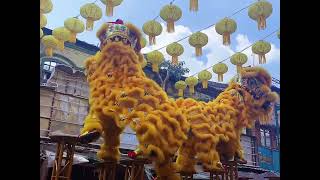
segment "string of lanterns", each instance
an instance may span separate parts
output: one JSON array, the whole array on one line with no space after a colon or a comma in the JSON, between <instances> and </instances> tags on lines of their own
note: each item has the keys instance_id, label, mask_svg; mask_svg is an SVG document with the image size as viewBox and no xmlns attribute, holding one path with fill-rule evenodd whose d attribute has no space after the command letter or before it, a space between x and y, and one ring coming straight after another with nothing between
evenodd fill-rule
<instances>
[{"instance_id":1,"label":"string of lanterns","mask_svg":"<svg viewBox=\"0 0 320 180\"><path fill-rule=\"evenodd\" d=\"M265 57L266 52L265 50L269 50L264 46L261 46L259 45L261 42L266 43L270 45L270 43L268 43L265 41L264 40L277 32L279 32L280 31L276 30L263 37L261 40L257 41L256 42L249 45L240 51L235 53L229 57L228 57L221 61L199 72L197 72L191 75L190 77L192 77L196 75L201 73L203 71L212 68L213 72L218 75L218 82L222 82L223 80L223 74L225 74L228 70L228 68L226 64L224 63L223 62L229 59L231 63L237 66L237 73L238 71L238 74L242 67L242 65L246 63L248 58L247 58L246 54L242 53L242 52L251 47L252 52L253 50L253 49L257 48L261 51L258 51L259 53L263 51L264 53L260 55L263 56L264 56L262 59L264 58L265 61ZM263 62L263 60L260 61ZM256 45L258 44L259 46Z\"/></svg>"},{"instance_id":2,"label":"string of lanterns","mask_svg":"<svg viewBox=\"0 0 320 180\"><path fill-rule=\"evenodd\" d=\"M45 15L51 12L53 8L52 0L40 0L40 36L42 42L45 47L45 52L47 56L52 56L52 50L57 49L63 51L64 47L64 42L69 41L67 42L75 43L77 34L84 32L84 30L91 31L93 30L94 22L100 20L103 14L101 8L95 4L98 0L91 3L87 3L80 7L80 14L75 17L67 18L64 22L64 26L53 29L52 35L43 36L42 28L46 26L47 20ZM215 24L210 25L207 29L215 25L216 32L222 36L222 43L227 46L231 44L230 36L237 30L237 22L230 17L248 8L248 16L258 22L258 30L262 30L266 28L266 19L272 14L272 4L264 0L259 0L256 2L252 3L229 16L225 17ZM159 72L159 65L164 61L164 56L159 50L166 47L166 52L172 57L171 61L173 65L178 65L178 57L184 53L184 48L178 42L188 38L189 44L195 48L195 54L197 57L202 55L202 49L208 42L208 36L201 30L170 44L169 44L157 50L147 53L147 59L152 65L152 70L155 72ZM155 20L159 17L166 22L167 26L166 31L172 34L175 30L174 24L182 17L182 11L177 5L173 5L174 0L160 9L160 13L157 17L143 24L142 31L149 36L149 45L156 45L156 36L159 36L163 30L161 24ZM266 60L265 56L271 49L270 43L261 40L251 45L253 53L258 55L259 59L259 64L265 64ZM237 66L237 72L240 72L242 65L246 63L248 58L245 54L238 52L233 55L230 59L231 63ZM114 7L119 6L124 0L100 0L106 7L106 16L113 16ZM218 80L219 82L223 81L223 76L228 70L227 64L220 62L212 66L212 69L214 73L218 74ZM208 70L204 70L197 74L199 79L202 83L203 88L207 88L207 81L212 78L212 74ZM192 87L198 83L193 77L187 81L185 86L189 86L191 94L193 92ZM190 0L190 11L198 11L198 0ZM141 44L142 48L146 46L147 42L146 38L141 38ZM82 16L86 21L86 25L77 17ZM276 33L280 40L280 30ZM145 67L147 63L147 60L141 65ZM181 83L176 87L184 87Z\"/></svg>"},{"instance_id":3,"label":"string of lanterns","mask_svg":"<svg viewBox=\"0 0 320 180\"><path fill-rule=\"evenodd\" d=\"M52 35L48 35L43 37L43 32L42 28L46 26L47 22L46 16L43 14L47 14L52 11L53 7L51 0L40 0L40 37L41 41L45 47L45 54L51 58L54 49L58 49L62 51L64 50L64 43L67 41L71 43L76 43L76 35L85 31L83 30L92 31L94 26L94 22L100 20L102 17L102 11L100 7L95 4L98 0L91 3L87 3L80 7L80 12L79 16L67 18L64 22L64 26L53 29ZM123 0L99 0L106 5L106 16L112 16L114 7L120 5ZM82 23L84 22L77 17L82 16L86 21L86 24Z\"/></svg>"},{"instance_id":4,"label":"string of lanterns","mask_svg":"<svg viewBox=\"0 0 320 180\"><path fill-rule=\"evenodd\" d=\"M185 79L185 81L178 81L175 83L175 87L178 91L178 96L183 97L183 92L187 85L189 86L189 93L192 94L194 93L194 86L198 84L199 79L202 83L202 88L206 90L208 86L207 83L212 77L212 74L208 71L207 70L211 68L214 73L218 75L218 82L222 82L223 80L223 74L225 74L228 70L228 66L224 63L223 62L229 59L231 63L237 66L237 73L239 73L242 67L242 65L246 63L248 58L246 54L242 53L242 52L251 47L252 51L253 51L254 47L261 43L261 42L266 43L264 40L265 39L276 33L279 39L279 34L280 30L276 30L263 37L262 39L251 44L240 51L235 53L229 57L228 57L221 61L205 69L195 73ZM193 76L197 75L198 73L198 79ZM263 47L262 51L268 48ZM262 55L263 56L266 54Z\"/></svg>"}]
</instances>

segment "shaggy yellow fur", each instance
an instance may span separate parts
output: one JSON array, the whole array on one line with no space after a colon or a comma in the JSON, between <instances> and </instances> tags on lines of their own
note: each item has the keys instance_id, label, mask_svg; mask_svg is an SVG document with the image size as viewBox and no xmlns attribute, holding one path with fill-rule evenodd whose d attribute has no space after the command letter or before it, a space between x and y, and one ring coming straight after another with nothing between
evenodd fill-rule
<instances>
[{"instance_id":1,"label":"shaggy yellow fur","mask_svg":"<svg viewBox=\"0 0 320 180\"><path fill-rule=\"evenodd\" d=\"M258 119L263 122L268 122L273 111L272 107L265 109L263 108L263 104L267 102L274 103L277 99L277 95L270 90L271 78L269 74L264 70L260 68L245 68L241 73L242 79L250 81L258 80L261 83L256 86L251 86L254 88L259 87L259 91L262 95L259 99L254 99L252 94L246 89L237 83L231 82L228 88L223 92L214 100L208 103L200 102L190 99L184 99L180 98L176 102L179 108L185 113L190 124L190 131L188 140L183 143L179 150L178 157L176 163L180 171L187 172L195 172L194 166L197 161L201 162L205 170L215 170L221 168L220 157L222 157L228 160L236 156L243 160L243 151L240 142L240 136L243 128L247 127L249 128L253 126L254 121Z\"/></svg>"},{"instance_id":2,"label":"shaggy yellow fur","mask_svg":"<svg viewBox=\"0 0 320 180\"><path fill-rule=\"evenodd\" d=\"M98 157L105 160L119 160L120 135L128 124L136 133L143 155L153 160L156 164L156 170L160 179L176 180L180 178L175 173L174 162L169 159L173 158L178 149L187 138L187 134L189 127L186 119L176 105L174 100L170 99L160 86L152 80L146 77L141 67L143 60L143 56L139 53L135 52L130 46L125 45L120 42L109 42L101 48L101 52L88 59L86 63L87 77L90 88L90 105L91 109L86 119L84 128L82 132L97 130L100 132L105 141L98 153Z\"/></svg>"},{"instance_id":3,"label":"shaggy yellow fur","mask_svg":"<svg viewBox=\"0 0 320 180\"><path fill-rule=\"evenodd\" d=\"M130 126L136 133L139 143L139 148L144 156L154 161L157 174L161 180L177 180L181 178L175 171L193 172L196 161L201 162L206 170L220 169L220 156L230 158L236 155L243 158L240 142L240 135L243 127L251 127L254 121L259 117L266 122L273 109L265 109L261 108L266 101L274 102L277 98L270 90L271 77L262 69L257 68L245 69L241 74L244 79L255 79L262 83L260 90L264 95L259 99L254 99L248 90L236 83L231 83L227 89L214 100L208 103L198 101L191 99L169 99L167 95L157 83L147 77L142 69L143 57L139 52L133 50L130 46L122 44L122 42L109 42L101 42L101 51L86 61L86 71L91 93L89 97L90 111L85 120L85 124L82 133L98 130L105 141L101 146L98 157L105 160L119 160L120 135L126 126ZM103 25L96 35L103 41L103 37L99 35L106 30L107 26ZM140 39L141 35L133 25L127 25ZM178 157L175 164L172 159L178 151Z\"/></svg>"}]
</instances>

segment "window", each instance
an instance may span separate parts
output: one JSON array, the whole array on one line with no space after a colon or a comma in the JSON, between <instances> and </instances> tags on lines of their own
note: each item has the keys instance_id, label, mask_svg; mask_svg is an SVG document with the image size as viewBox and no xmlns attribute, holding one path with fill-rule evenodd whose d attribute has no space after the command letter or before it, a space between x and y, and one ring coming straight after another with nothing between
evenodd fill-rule
<instances>
[{"instance_id":1,"label":"window","mask_svg":"<svg viewBox=\"0 0 320 180\"><path fill-rule=\"evenodd\" d=\"M49 79L54 68L57 64L56 62L52 61L44 61L41 71L42 71L42 82L46 82Z\"/></svg>"},{"instance_id":2,"label":"window","mask_svg":"<svg viewBox=\"0 0 320 180\"><path fill-rule=\"evenodd\" d=\"M260 137L261 142L261 146L266 146L265 140L265 136L264 131L263 129L260 129L260 133L261 139Z\"/></svg>"},{"instance_id":3,"label":"window","mask_svg":"<svg viewBox=\"0 0 320 180\"><path fill-rule=\"evenodd\" d=\"M270 132L269 130L265 130L265 135L266 147L271 147L271 143Z\"/></svg>"},{"instance_id":4,"label":"window","mask_svg":"<svg viewBox=\"0 0 320 180\"><path fill-rule=\"evenodd\" d=\"M260 140L261 146L267 147L271 148L271 139L270 130L264 129L260 129L260 133L261 137Z\"/></svg>"}]
</instances>

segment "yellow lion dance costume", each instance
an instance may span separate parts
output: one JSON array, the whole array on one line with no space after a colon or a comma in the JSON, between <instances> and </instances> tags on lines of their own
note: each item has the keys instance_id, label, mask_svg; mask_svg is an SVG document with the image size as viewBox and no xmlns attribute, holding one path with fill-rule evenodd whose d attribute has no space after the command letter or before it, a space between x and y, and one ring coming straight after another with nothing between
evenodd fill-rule
<instances>
[{"instance_id":1,"label":"yellow lion dance costume","mask_svg":"<svg viewBox=\"0 0 320 180\"><path fill-rule=\"evenodd\" d=\"M87 78L89 83L90 91L90 111L85 120L85 124L81 134L86 134L87 132L98 131L104 139L104 143L98 153L98 157L105 160L119 160L120 155L119 151L120 139L120 135L126 126L130 125L133 130L135 130L139 143L139 148L144 156L154 160L157 173L161 179L179 179L179 177L175 172L173 158L178 149L187 138L187 134L189 127L186 118L178 108L173 99L169 99L167 95L158 84L151 79L147 78L141 67L143 61L143 57L140 53L140 39L141 35L138 29L131 24L114 24L108 23L103 25L97 34L101 41L101 51L86 61Z\"/></svg>"},{"instance_id":2,"label":"yellow lion dance costume","mask_svg":"<svg viewBox=\"0 0 320 180\"><path fill-rule=\"evenodd\" d=\"M275 101L277 96L270 91L271 77L261 68L245 68L239 77L230 83L229 87L214 100L208 103L196 101L192 99L169 99L167 95L157 83L146 77L141 67L144 58L140 52L140 39L141 35L138 29L131 24L121 24L105 23L96 34L101 42L101 51L86 61L87 78L89 83L90 91L89 103L90 111L85 120L85 124L81 134L85 136L89 132L96 132L103 137L105 142L101 146L98 157L104 160L118 161L120 156L119 150L120 136L125 127L129 125L136 133L142 155L154 161L157 174L160 180L179 180L180 176L176 173L177 171L194 172L194 166L197 161L201 162L206 170L221 169L220 156L229 159L235 156L243 160L242 149L240 143L240 135L243 127L251 127L254 121L258 118L262 121L267 121L272 111L272 105ZM177 163L173 163L173 157L178 153Z\"/></svg>"},{"instance_id":3,"label":"yellow lion dance costume","mask_svg":"<svg viewBox=\"0 0 320 180\"><path fill-rule=\"evenodd\" d=\"M195 172L194 166L197 161L201 162L205 170L217 170L222 168L220 158L221 156L225 160L236 158L244 160L242 148L240 142L240 136L243 128L251 128L254 124L255 120L259 120L263 123L267 123L271 118L273 111L273 105L276 101L278 97L276 93L271 91L271 77L264 69L258 67L244 68L239 76L234 78L226 89L214 100L208 103L200 102L190 99L177 99L177 106L186 114L190 127L190 133L187 141L185 141L179 151L178 157L176 162L180 171L187 172Z\"/></svg>"}]
</instances>

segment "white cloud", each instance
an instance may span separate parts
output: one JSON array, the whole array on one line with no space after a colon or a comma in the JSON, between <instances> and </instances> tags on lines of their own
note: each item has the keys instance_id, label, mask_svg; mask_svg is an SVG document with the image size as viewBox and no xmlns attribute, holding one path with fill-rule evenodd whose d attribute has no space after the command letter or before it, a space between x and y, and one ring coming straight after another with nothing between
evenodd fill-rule
<instances>
[{"instance_id":1,"label":"white cloud","mask_svg":"<svg viewBox=\"0 0 320 180\"><path fill-rule=\"evenodd\" d=\"M190 73L186 76L190 76L219 62L230 56L236 52L241 50L248 46L252 43L246 35L240 34L236 35L236 42L230 42L232 43L236 43L236 51L232 50L230 46L226 46L222 44L222 36L216 33L214 26L203 31L203 33L207 34L209 39L207 45L203 47L203 52L208 52L199 58L194 57L195 51L194 47L190 46L187 39L178 42L183 45L184 49L184 53L179 57L179 61L185 61L185 67L190 68ZM189 35L193 33L188 27L180 25L175 25L175 33L166 33L166 24L161 23L163 27L163 31L161 35L156 37L156 45L152 46L148 46L142 49L142 53L146 53L156 49L158 49L169 44ZM273 44L271 44L272 50L266 55L267 63L279 61L280 57L280 50ZM224 76L224 83L226 83L235 75L236 71L236 67L232 64L231 64L229 59L223 62L227 64L229 70ZM251 48L249 48L243 52L248 56L248 61L245 66L252 64L252 55ZM166 52L165 48L160 50L164 55L166 59L172 59ZM217 75L213 73L212 81L217 81ZM207 63L200 61L202 57L208 59ZM255 64L257 64L257 55L255 58ZM212 72L212 68L209 69L209 71Z\"/></svg>"}]
</instances>

